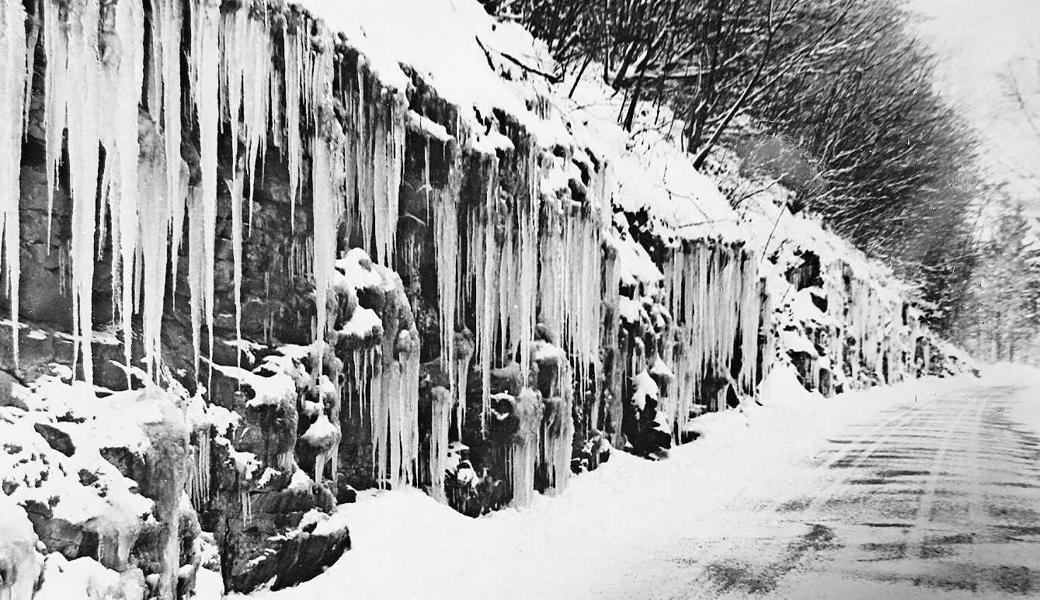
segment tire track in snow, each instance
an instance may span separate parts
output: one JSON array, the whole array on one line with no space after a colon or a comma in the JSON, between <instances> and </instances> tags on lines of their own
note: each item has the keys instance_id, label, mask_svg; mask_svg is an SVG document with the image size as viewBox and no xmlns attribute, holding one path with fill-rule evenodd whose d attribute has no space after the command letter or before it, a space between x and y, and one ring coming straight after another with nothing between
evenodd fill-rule
<instances>
[{"instance_id":1,"label":"tire track in snow","mask_svg":"<svg viewBox=\"0 0 1040 600\"><path fill-rule=\"evenodd\" d=\"M947 425L938 450L930 465L930 473L923 494L919 497L917 513L907 543L906 556L912 558L924 558L923 545L926 530L931 522L940 478L944 476L947 459L955 433L962 433L972 422L976 423L974 429L975 437L981 425L981 416L986 404L996 395L992 392L975 405L969 403L957 413L952 422ZM970 412L972 416L971 420L967 418ZM977 481L974 487L979 487Z\"/></svg>"},{"instance_id":2,"label":"tire track in snow","mask_svg":"<svg viewBox=\"0 0 1040 600\"><path fill-rule=\"evenodd\" d=\"M828 478L827 484L823 488L809 496L809 504L799 510L804 514L818 514L822 502L835 496L853 476L851 472L855 471L896 435L907 430L917 414L922 410L933 405L940 394L935 393L922 402L918 399L895 415L887 418L861 435L821 465L809 465L813 472L828 475L835 471L834 465L856 454L855 458L848 467ZM701 540L696 565L700 567L699 573L689 583L682 594L673 597L677 600L693 598L715 598L718 592L715 580L717 573L712 568L725 562L735 554L736 549L746 546L748 539L740 536L728 536L717 540ZM800 492L769 499L754 507L752 513L742 515L749 520L761 520L762 528L767 529L776 521L775 516L782 507L807 496ZM760 537L759 542L781 542L783 547L772 554L781 555L791 540L787 538L769 540ZM775 548L765 548L763 552L770 552ZM811 530L820 524L809 524ZM861 446L868 443L866 449Z\"/></svg>"}]
</instances>

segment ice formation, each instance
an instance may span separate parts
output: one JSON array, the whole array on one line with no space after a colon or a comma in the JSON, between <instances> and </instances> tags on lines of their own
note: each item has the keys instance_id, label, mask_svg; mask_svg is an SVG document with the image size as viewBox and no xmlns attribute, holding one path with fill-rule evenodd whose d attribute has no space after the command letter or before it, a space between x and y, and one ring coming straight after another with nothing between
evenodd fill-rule
<instances>
[{"instance_id":1,"label":"ice formation","mask_svg":"<svg viewBox=\"0 0 1040 600\"><path fill-rule=\"evenodd\" d=\"M740 352L739 373L733 375L744 394L754 392L758 346L760 299L755 258L738 246L705 243L697 241L686 243L672 254L664 269L669 309L674 320L678 342L666 358L678 374L675 393L676 407L675 422L681 432L690 414L691 401L702 398L701 384L707 377L726 373L735 360L734 352ZM725 398L708 401L714 411L725 406Z\"/></svg>"},{"instance_id":2,"label":"ice formation","mask_svg":"<svg viewBox=\"0 0 1040 600\"><path fill-rule=\"evenodd\" d=\"M461 440L461 427L465 417L465 401L469 356L457 360L455 355L456 337L456 319L460 294L459 275L459 215L458 208L461 183L459 165L453 165L448 184L434 199L433 206L434 249L437 268L438 303L440 322L440 334L441 364L448 377L450 389L459 400L457 417L459 425L459 436ZM427 157L425 175L429 187L429 161ZM430 152L428 143L425 152Z\"/></svg>"},{"instance_id":3,"label":"ice formation","mask_svg":"<svg viewBox=\"0 0 1040 600\"><path fill-rule=\"evenodd\" d=\"M200 145L201 182L190 225L192 229L198 228L197 238L189 244L189 262L196 267L189 275L193 312L193 341L197 366L199 354L200 335L198 324L204 317L209 339L209 356L212 356L213 336L215 243L217 206L217 142L220 116L219 109L219 58L220 0L203 0L191 3L191 51L189 55L190 83L189 88L193 105L196 111Z\"/></svg>"},{"instance_id":4,"label":"ice formation","mask_svg":"<svg viewBox=\"0 0 1040 600\"><path fill-rule=\"evenodd\" d=\"M400 487L420 480L420 340L404 285L393 269L401 260L397 239L409 136L425 137L424 183L436 273L439 359L448 384L434 392L428 465L434 495L442 494L452 418L462 439L470 368L480 371L482 434L492 420L492 369L517 368L522 391L514 404L521 428L509 443L509 476L517 506L531 501L536 467L546 469L550 489L562 490L570 473L575 408L593 406L584 427L612 433L621 446L622 401L644 406L652 394L679 436L696 404L722 410L727 390L749 396L779 350L827 348L811 370L831 369L851 352L849 381L898 376L920 327L914 316L898 318L903 300L859 270L829 266L819 293L848 310L837 323L805 323L810 293L770 294L761 278L783 279L777 272L762 272L756 249L743 241L725 197L659 131L628 135L575 104L572 119L551 105L544 89L470 42L449 45L459 61L432 65L410 41L374 22L370 31L339 36L301 10L263 1L165 0L141 0L42 0L43 116L49 208L66 165L72 210L71 239L57 261L70 275L76 346L85 379L92 382L94 262L111 248L114 315L129 364L136 316L140 319L145 367L153 379L162 379L161 335L168 280L175 286L184 243L196 380L204 352L211 360L217 323L218 194L228 191L236 354L250 361L242 342L244 261L266 155L277 151L287 170L289 210L295 228L298 207L310 209L310 238L291 247L290 270L313 279L315 307L308 374L299 363L266 377L240 369L227 372L259 392L246 406L295 402L302 389L320 391L307 416L320 415L304 435L322 444L313 479L337 470L340 399L366 413L371 429L373 478L383 487ZM22 2L0 5L0 78L0 209L5 287L17 322L19 265L19 165L33 70ZM196 430L198 450L189 488L197 506L209 497L211 431ZM560 352L558 379L545 398L533 389L537 344L544 341ZM490 41L496 26L474 2L451 27L476 27ZM430 151L442 146L448 178L431 183ZM385 298L382 306L360 304L361 291ZM379 10L380 3L354 3L359 15ZM197 141L198 165L181 143ZM292 452L278 457L279 468L292 469ZM638 228L627 220L642 211L649 216ZM249 516L249 493L240 498L244 518ZM654 334L656 348L634 337ZM635 331L621 348L620 329Z\"/></svg>"},{"instance_id":5,"label":"ice formation","mask_svg":"<svg viewBox=\"0 0 1040 600\"><path fill-rule=\"evenodd\" d=\"M106 226L118 259L119 314L129 361L132 316L141 313L148 368L158 365L166 272L175 265L184 219L188 219L188 278L195 359L202 357L201 340L214 338L217 195L225 185L230 197L236 338L241 338L243 255L261 164L271 142L288 164L290 211L310 191L313 233L307 260L315 287L316 310L312 364L319 378L326 367L325 345L343 335L360 339L379 333L369 309L359 306L340 331L330 331L329 307L343 235L355 235L375 262L388 267L394 256L407 127L442 143L453 139L444 126L410 110L400 86L385 86L362 62L335 76L333 38L322 25L288 15L278 37L264 7L250 3L222 12L216 0L189 2L187 15L174 0L157 0L149 52L144 54L141 0L122 1L115 10L123 45L91 32L104 29L100 5L88 0L71 4L75 19L48 1L44 14L46 58L68 77L47 79L48 164L53 185L64 128L68 130L74 221L91 226L75 227L70 253L84 368L90 379L91 256L100 243L94 236ZM481 156L482 201L464 206L460 197L462 169L458 150L451 150L447 181L430 199L437 272L441 359L456 407L457 438L465 422L466 385L471 357L481 372L482 420L486 428L490 407L490 371L498 360L516 360L523 380L529 376L536 325L566 353L572 390L559 390L559 402L582 397L596 384L589 375L600 362L603 306L612 307L624 269L601 268L611 197L604 163L574 146L561 153L545 151L532 133L507 129L492 119L482 134L468 117L455 124L461 146ZM686 374L677 399L695 398L698 374L730 364L738 330L744 337L741 385L750 386L757 329L739 323L756 308L743 255L708 252L679 251L673 271L673 315L682 307L684 340L697 346L664 358ZM392 486L413 481L418 446L414 415L419 362L414 340L385 340L380 348L355 352L355 396L372 417L376 479ZM181 113L189 115L187 126L198 131L201 179L192 189L180 155ZM563 426L547 443L544 461L553 464L562 488L570 429ZM143 87L153 137L139 142L128 105ZM88 181L103 168L108 213L95 214ZM179 90L181 30L187 31L188 105L181 107ZM226 181L218 184L217 139L224 132L230 142L231 164ZM110 108L113 127L74 116ZM465 350L463 314L474 314L473 350ZM74 104L63 80L83 81L84 91ZM543 119L550 111L544 98L535 98L533 113ZM97 153L98 142L106 149L104 166ZM103 94L123 90L108 103ZM710 309L691 310L700 301ZM7 101L13 113L23 107Z\"/></svg>"},{"instance_id":6,"label":"ice formation","mask_svg":"<svg viewBox=\"0 0 1040 600\"><path fill-rule=\"evenodd\" d=\"M441 502L446 502L445 489L445 473L448 467L448 457L451 409L454 399L449 390L439 386L432 389L431 417L429 457L430 493L436 499Z\"/></svg>"},{"instance_id":7,"label":"ice formation","mask_svg":"<svg viewBox=\"0 0 1040 600\"><path fill-rule=\"evenodd\" d=\"M5 2L0 8L0 31L2 35L0 42L0 81L5 82L0 93L0 235L3 241L2 254L4 269L4 291L9 299L12 325L13 360L18 364L18 333L20 261L20 223L19 216L21 151L26 109L31 92L31 75L28 58L32 53L27 51L25 28L26 15L21 3Z\"/></svg>"},{"instance_id":8,"label":"ice formation","mask_svg":"<svg viewBox=\"0 0 1040 600\"><path fill-rule=\"evenodd\" d=\"M542 402L538 392L525 387L515 399L513 409L519 424L509 449L509 475L513 493L513 505L522 507L530 504L535 492L534 481L536 460L538 456L539 430L541 426Z\"/></svg>"}]
</instances>

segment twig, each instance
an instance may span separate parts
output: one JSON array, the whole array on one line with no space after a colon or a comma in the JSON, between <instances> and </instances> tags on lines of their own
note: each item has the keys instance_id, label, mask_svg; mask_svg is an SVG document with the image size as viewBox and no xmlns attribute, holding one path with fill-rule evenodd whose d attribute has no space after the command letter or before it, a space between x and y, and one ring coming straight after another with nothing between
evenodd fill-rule
<instances>
[{"instance_id":1,"label":"twig","mask_svg":"<svg viewBox=\"0 0 1040 600\"><path fill-rule=\"evenodd\" d=\"M561 76L548 73L525 64L509 54L501 51L496 50L496 53L525 71L539 75L545 78L552 84L557 84L562 80ZM474 36L478 45L484 52L490 63L491 59L490 52L486 46L481 41L478 36Z\"/></svg>"}]
</instances>

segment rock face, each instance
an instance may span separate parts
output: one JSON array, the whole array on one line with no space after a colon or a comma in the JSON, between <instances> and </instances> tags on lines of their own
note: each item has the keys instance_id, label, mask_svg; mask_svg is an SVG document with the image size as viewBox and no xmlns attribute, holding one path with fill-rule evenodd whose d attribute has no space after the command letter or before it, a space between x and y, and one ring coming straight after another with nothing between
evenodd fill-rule
<instances>
[{"instance_id":1,"label":"rock face","mask_svg":"<svg viewBox=\"0 0 1040 600\"><path fill-rule=\"evenodd\" d=\"M0 522L0 590L5 591L11 598L30 598L35 590L42 570L44 558L37 550L38 538L25 514L24 510L4 495L0 495L0 508L6 516Z\"/></svg>"},{"instance_id":2,"label":"rock face","mask_svg":"<svg viewBox=\"0 0 1040 600\"><path fill-rule=\"evenodd\" d=\"M687 422L701 413L741 406L773 365L795 365L805 386L827 393L951 368L906 302L845 263L822 260L809 249L785 244L764 266L742 239L729 235L676 237L659 229L664 218L644 208L624 210L624 188L610 186L604 153L564 133L582 124L566 120L539 89L516 87L522 109L477 111L448 103L421 73L405 66L403 83L385 83L355 47L295 6L168 0L102 2L46 0L4 10L2 24L16 34L23 19L32 74L29 101L4 114L29 114L24 140L4 148L21 170L2 184L17 187L18 246L3 259L18 262L17 327L0 327L0 500L18 516L0 535L0 596L50 598L71 581L96 598L189 598L201 569L219 570L227 592L290 586L315 576L351 548L348 526L335 515L336 504L353 501L359 488L416 486L471 517L564 489L571 474L597 468L615 447L658 459L689 438ZM83 99L63 87L62 47L80 59ZM79 100L105 114L105 127L76 119ZM519 82L527 75L504 64L490 68Z\"/></svg>"},{"instance_id":3,"label":"rock face","mask_svg":"<svg viewBox=\"0 0 1040 600\"><path fill-rule=\"evenodd\" d=\"M181 528L186 506L185 485L188 469L189 438L177 397L155 389L123 392L91 402L86 389L43 378L30 390L21 391L26 408L6 409L0 420L4 443L0 464L5 502L15 502L32 534L29 546L36 553L36 541L49 553L42 577L87 578L97 582L96 597L139 597L146 592L157 597L174 597L182 568L197 558L190 552L182 553L182 544L191 549L198 532ZM12 534L11 545L3 554L22 561L31 559L31 554L18 558L19 537ZM20 565L17 585L40 565ZM68 397L54 396L63 391ZM35 578L30 589L38 587Z\"/></svg>"}]
</instances>

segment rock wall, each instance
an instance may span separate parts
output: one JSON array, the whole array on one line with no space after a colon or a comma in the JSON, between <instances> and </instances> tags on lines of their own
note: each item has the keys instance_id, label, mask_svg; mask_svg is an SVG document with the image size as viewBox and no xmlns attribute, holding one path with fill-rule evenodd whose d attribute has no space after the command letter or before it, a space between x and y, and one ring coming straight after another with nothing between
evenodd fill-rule
<instances>
[{"instance_id":1,"label":"rock wall","mask_svg":"<svg viewBox=\"0 0 1040 600\"><path fill-rule=\"evenodd\" d=\"M70 576L101 581L94 597L188 597L201 569L219 571L227 591L284 586L313 577L351 547L347 526L332 513L361 489L417 486L469 516L528 503L535 493L560 493L572 474L595 468L617 447L654 458L690 438L686 424L699 413L740 407L776 360L795 363L807 386L828 392L942 369L910 310L841 271L776 255L770 264L791 264L792 303L775 292L776 272L763 268L753 243L734 233L676 235L660 225L667 217L631 207L608 150L570 136L579 121L554 109L547 92L518 87L521 109L475 110L446 100L422 72L399 64L406 80L392 83L358 40L335 34L304 10L279 3L196 0L29 0L3 4L4 68L15 93L0 95L6 127L0 162L21 167L0 173L4 202L6 304L12 323L0 345L0 423L32 444L5 445L4 493L28 519L0 543L1 591L45 590ZM109 424L93 407L136 406L123 418L139 436L97 449L90 470L64 464L84 460L74 438L88 440ZM34 493L59 472L79 494L94 494L96 514L63 519ZM123 514L133 538L107 541L109 520ZM98 486L119 491L134 510L99 497ZM815 321L792 307L793 300L818 307ZM899 321L898 330L877 334L875 325Z\"/></svg>"}]
</instances>

